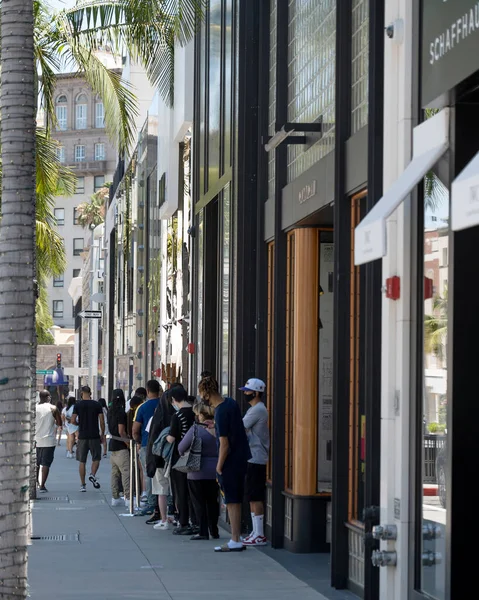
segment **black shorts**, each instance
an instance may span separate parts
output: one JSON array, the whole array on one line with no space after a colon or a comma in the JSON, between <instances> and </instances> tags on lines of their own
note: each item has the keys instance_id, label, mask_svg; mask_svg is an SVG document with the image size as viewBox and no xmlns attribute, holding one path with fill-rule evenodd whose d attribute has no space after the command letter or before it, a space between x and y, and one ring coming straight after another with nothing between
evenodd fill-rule
<instances>
[{"instance_id":1,"label":"black shorts","mask_svg":"<svg viewBox=\"0 0 479 600\"><path fill-rule=\"evenodd\" d=\"M55 445L50 447L37 447L36 452L37 466L40 467L40 466L45 467L50 467L54 459Z\"/></svg>"},{"instance_id":2,"label":"black shorts","mask_svg":"<svg viewBox=\"0 0 479 600\"><path fill-rule=\"evenodd\" d=\"M78 441L76 453L76 459L81 463L87 463L88 453L91 452L92 461L96 462L101 460L102 451L100 439L79 439Z\"/></svg>"},{"instance_id":3,"label":"black shorts","mask_svg":"<svg viewBox=\"0 0 479 600\"><path fill-rule=\"evenodd\" d=\"M239 504L243 502L244 496L244 487L246 471L246 467L242 466L238 468L235 466L231 466L224 469L221 475L217 474L217 479L224 497L224 501L226 505L231 504Z\"/></svg>"},{"instance_id":4,"label":"black shorts","mask_svg":"<svg viewBox=\"0 0 479 600\"><path fill-rule=\"evenodd\" d=\"M245 485L245 494L247 502L264 502L265 498L266 478L266 465L248 463Z\"/></svg>"}]
</instances>

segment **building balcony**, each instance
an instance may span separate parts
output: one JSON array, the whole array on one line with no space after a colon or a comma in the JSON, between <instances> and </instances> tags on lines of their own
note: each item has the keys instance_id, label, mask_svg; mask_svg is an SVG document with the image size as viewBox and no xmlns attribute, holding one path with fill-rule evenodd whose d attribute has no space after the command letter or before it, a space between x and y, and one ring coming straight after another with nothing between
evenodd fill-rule
<instances>
[{"instance_id":1,"label":"building balcony","mask_svg":"<svg viewBox=\"0 0 479 600\"><path fill-rule=\"evenodd\" d=\"M80 176L84 176L102 174L106 173L107 169L107 160L99 160L97 161L75 161L69 162L66 166L73 171L76 175Z\"/></svg>"}]
</instances>

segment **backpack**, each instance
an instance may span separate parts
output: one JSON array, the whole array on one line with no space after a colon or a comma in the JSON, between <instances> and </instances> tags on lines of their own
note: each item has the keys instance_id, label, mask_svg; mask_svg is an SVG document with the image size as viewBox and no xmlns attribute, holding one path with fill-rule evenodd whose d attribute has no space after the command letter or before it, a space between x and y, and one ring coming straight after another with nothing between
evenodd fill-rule
<instances>
[{"instance_id":1,"label":"backpack","mask_svg":"<svg viewBox=\"0 0 479 600\"><path fill-rule=\"evenodd\" d=\"M170 427L168 426L162 430L160 434L153 444L152 447L152 454L159 457L163 458L166 463L170 461L173 449L174 444L169 443L166 438L170 433Z\"/></svg>"}]
</instances>

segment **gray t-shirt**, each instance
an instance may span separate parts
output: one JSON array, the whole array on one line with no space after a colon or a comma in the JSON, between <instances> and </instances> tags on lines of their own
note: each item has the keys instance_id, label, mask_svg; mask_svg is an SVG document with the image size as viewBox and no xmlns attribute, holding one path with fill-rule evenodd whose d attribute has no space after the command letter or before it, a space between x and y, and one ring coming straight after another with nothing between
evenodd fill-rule
<instances>
[{"instance_id":1,"label":"gray t-shirt","mask_svg":"<svg viewBox=\"0 0 479 600\"><path fill-rule=\"evenodd\" d=\"M268 424L268 412L263 402L259 402L248 410L243 420L247 435L252 457L248 462L252 463L264 465L268 463L270 443L270 438Z\"/></svg>"}]
</instances>

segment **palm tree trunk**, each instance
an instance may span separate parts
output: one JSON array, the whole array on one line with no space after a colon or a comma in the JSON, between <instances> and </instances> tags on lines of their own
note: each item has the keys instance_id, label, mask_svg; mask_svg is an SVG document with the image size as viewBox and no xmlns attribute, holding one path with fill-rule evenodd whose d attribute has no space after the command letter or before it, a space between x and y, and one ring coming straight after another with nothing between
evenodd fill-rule
<instances>
[{"instance_id":1,"label":"palm tree trunk","mask_svg":"<svg viewBox=\"0 0 479 600\"><path fill-rule=\"evenodd\" d=\"M35 351L34 322L35 308L34 285L35 213L35 99L33 39L33 0L2 0L0 4L1 32L1 68L0 93L1 136L3 176L2 181L2 219L0 223L0 358L1 366L0 413L0 598L15 600L27 597L28 493L30 464L30 412L33 376L32 371L32 356Z\"/></svg>"}]
</instances>

